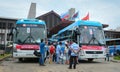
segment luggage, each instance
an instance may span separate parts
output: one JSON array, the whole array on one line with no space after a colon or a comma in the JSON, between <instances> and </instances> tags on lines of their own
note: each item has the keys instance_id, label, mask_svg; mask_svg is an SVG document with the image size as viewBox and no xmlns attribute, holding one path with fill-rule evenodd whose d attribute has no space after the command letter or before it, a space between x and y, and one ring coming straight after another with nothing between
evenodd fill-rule
<instances>
[{"instance_id":1,"label":"luggage","mask_svg":"<svg viewBox=\"0 0 120 72\"><path fill-rule=\"evenodd\" d=\"M33 54L38 57L41 57L41 53L39 52L36 51L38 50L34 50Z\"/></svg>"}]
</instances>

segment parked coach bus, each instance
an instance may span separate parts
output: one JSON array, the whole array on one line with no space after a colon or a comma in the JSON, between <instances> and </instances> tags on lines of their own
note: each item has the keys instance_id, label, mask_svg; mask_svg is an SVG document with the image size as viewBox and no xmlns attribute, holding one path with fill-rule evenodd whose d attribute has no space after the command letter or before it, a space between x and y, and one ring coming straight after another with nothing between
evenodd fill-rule
<instances>
[{"instance_id":1,"label":"parked coach bus","mask_svg":"<svg viewBox=\"0 0 120 72\"><path fill-rule=\"evenodd\" d=\"M93 59L101 58L105 58L106 53L105 50L105 38L102 24L98 22L92 21L87 21L79 20L77 21L61 30L60 30L54 38L57 39L58 39L58 41L73 40L74 40L81 46L81 50L79 54L79 59L88 59L88 61L93 61Z\"/></svg>"},{"instance_id":2,"label":"parked coach bus","mask_svg":"<svg viewBox=\"0 0 120 72\"><path fill-rule=\"evenodd\" d=\"M20 19L22 20L18 20L16 23L16 27L11 30L13 37L13 56L14 58L18 58L19 60L20 61L21 61L25 58L34 58L37 56L34 56L33 52L35 51L33 50L38 50L39 52L40 47L39 49L39 44L41 40L41 39L45 39L47 37L46 26L45 22L41 20L33 19Z\"/></svg>"},{"instance_id":3,"label":"parked coach bus","mask_svg":"<svg viewBox=\"0 0 120 72\"><path fill-rule=\"evenodd\" d=\"M116 38L112 39L106 39L106 45L107 45L109 49L109 53L111 56L116 55L120 55L120 38Z\"/></svg>"}]
</instances>

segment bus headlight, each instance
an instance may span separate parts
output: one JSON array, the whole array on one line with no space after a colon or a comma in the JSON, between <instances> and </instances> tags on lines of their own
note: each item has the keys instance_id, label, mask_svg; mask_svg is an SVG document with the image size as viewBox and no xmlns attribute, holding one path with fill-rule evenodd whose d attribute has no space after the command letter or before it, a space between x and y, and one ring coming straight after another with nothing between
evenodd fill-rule
<instances>
[{"instance_id":1,"label":"bus headlight","mask_svg":"<svg viewBox=\"0 0 120 72\"><path fill-rule=\"evenodd\" d=\"M13 48L13 52L17 52L17 50L14 46Z\"/></svg>"},{"instance_id":2,"label":"bus headlight","mask_svg":"<svg viewBox=\"0 0 120 72\"><path fill-rule=\"evenodd\" d=\"M80 55L85 55L84 51L82 49L80 52Z\"/></svg>"}]
</instances>

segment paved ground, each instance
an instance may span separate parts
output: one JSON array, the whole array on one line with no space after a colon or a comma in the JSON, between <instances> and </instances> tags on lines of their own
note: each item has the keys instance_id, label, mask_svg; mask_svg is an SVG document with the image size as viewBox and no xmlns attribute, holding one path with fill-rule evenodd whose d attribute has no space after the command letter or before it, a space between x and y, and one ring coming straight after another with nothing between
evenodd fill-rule
<instances>
[{"instance_id":1,"label":"paved ground","mask_svg":"<svg viewBox=\"0 0 120 72\"><path fill-rule=\"evenodd\" d=\"M46 66L39 66L37 62L26 61L21 63L21 62L16 61L18 60L9 59L8 60L2 61L2 63L0 65L0 72L120 72L120 67L119 69L120 64L118 63L110 62L106 62L102 59L98 59L93 62L81 61L82 62L78 64L76 69L68 69L68 65L58 64L53 63L53 64L46 63Z\"/></svg>"}]
</instances>

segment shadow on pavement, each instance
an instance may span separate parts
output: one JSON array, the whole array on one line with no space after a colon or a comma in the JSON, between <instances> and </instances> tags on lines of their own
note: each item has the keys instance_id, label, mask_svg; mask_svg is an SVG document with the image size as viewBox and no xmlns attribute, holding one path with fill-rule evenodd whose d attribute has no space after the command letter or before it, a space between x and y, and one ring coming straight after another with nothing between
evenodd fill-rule
<instances>
[{"instance_id":1,"label":"shadow on pavement","mask_svg":"<svg viewBox=\"0 0 120 72\"><path fill-rule=\"evenodd\" d=\"M15 63L38 63L39 61L39 59L35 58L31 59L23 59L22 61L16 60Z\"/></svg>"},{"instance_id":2,"label":"shadow on pavement","mask_svg":"<svg viewBox=\"0 0 120 72\"><path fill-rule=\"evenodd\" d=\"M82 64L94 64L92 63L96 64L95 63L97 64L102 62L95 61L91 61L85 60L79 60L79 63Z\"/></svg>"}]
</instances>

